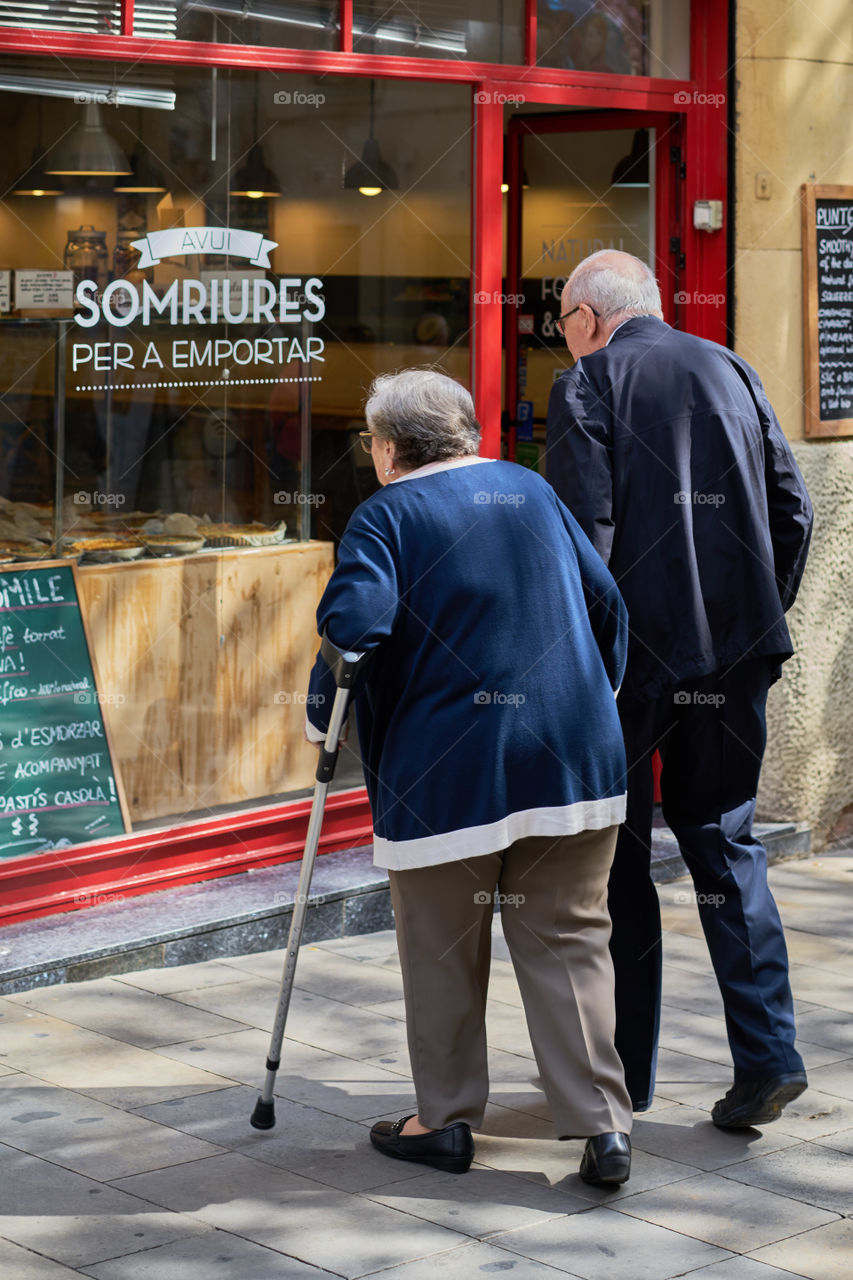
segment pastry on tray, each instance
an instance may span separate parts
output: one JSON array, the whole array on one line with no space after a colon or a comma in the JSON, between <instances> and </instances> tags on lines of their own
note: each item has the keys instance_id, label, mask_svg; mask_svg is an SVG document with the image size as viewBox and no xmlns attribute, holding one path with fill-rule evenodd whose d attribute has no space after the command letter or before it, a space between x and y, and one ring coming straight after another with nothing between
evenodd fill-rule
<instances>
[{"instance_id":1,"label":"pastry on tray","mask_svg":"<svg viewBox=\"0 0 853 1280\"><path fill-rule=\"evenodd\" d=\"M209 546L218 547L238 546L259 547L275 545L284 541L286 530L285 521L280 521L273 529L258 522L247 524L202 524L198 526L198 533L202 535Z\"/></svg>"}]
</instances>

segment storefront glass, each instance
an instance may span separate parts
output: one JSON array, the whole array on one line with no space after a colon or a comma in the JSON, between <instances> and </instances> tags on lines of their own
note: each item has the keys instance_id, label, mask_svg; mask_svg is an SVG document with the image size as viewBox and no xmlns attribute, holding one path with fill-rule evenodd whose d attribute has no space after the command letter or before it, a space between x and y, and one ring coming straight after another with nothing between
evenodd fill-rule
<instances>
[{"instance_id":1,"label":"storefront glass","mask_svg":"<svg viewBox=\"0 0 853 1280\"><path fill-rule=\"evenodd\" d=\"M538 0L537 63L544 66L610 74L682 78L689 77L689 34L690 12L689 0Z\"/></svg>"},{"instance_id":2,"label":"storefront glass","mask_svg":"<svg viewBox=\"0 0 853 1280\"><path fill-rule=\"evenodd\" d=\"M466 0L462 3L440 0L355 0L353 12L353 47L356 52L391 55L501 63L522 63L524 0Z\"/></svg>"},{"instance_id":3,"label":"storefront glass","mask_svg":"<svg viewBox=\"0 0 853 1280\"><path fill-rule=\"evenodd\" d=\"M355 505L377 486L370 462L357 445L365 394L375 373L434 361L467 384L469 373L470 178L471 95L469 87L221 70L159 69L17 59L15 89L0 78L0 109L12 120L0 212L0 371L0 557L22 563L59 555L76 561L132 823L196 814L309 786L315 757L301 738L316 596L331 568L333 546ZM18 91L37 80L39 92Z\"/></svg>"}]
</instances>

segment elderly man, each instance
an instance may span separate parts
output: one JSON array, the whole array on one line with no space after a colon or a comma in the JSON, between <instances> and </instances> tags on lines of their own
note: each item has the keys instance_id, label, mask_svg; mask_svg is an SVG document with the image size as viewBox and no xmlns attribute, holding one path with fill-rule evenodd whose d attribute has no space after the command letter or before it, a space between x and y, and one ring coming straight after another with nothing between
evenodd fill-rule
<instances>
[{"instance_id":1,"label":"elderly man","mask_svg":"<svg viewBox=\"0 0 853 1280\"><path fill-rule=\"evenodd\" d=\"M661 945L660 908L650 872L653 809L652 754L660 750L662 808L693 879L698 909L723 1000L734 1071L734 1085L712 1110L713 1123L726 1129L768 1123L807 1086L802 1059L797 1051L786 947L779 915L767 883L765 850L751 829L765 737L765 706L768 688L793 650L784 614L794 601L805 564L813 515L803 481L757 374L742 359L715 343L675 331L663 322L659 291L649 267L629 254L604 250L586 259L572 273L563 292L559 327L576 362L554 385L548 410L548 477L610 569L628 606L630 634L627 668L618 701L628 760L628 814L619 836L609 889L617 1008L617 1045L635 1111L652 1105L660 1017Z\"/></svg>"}]
</instances>

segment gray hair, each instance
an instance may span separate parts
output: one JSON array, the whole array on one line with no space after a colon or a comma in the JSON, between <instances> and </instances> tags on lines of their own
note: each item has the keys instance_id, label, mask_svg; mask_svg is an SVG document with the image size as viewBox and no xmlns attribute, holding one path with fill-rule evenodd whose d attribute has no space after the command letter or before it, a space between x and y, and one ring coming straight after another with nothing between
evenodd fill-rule
<instances>
[{"instance_id":1,"label":"gray hair","mask_svg":"<svg viewBox=\"0 0 853 1280\"><path fill-rule=\"evenodd\" d=\"M412 469L434 462L479 453L480 427L475 416L473 401L468 391L452 378L433 368L415 368L378 376L373 382L365 408L365 416L370 430L380 439L396 444L396 456L405 468Z\"/></svg>"},{"instance_id":2,"label":"gray hair","mask_svg":"<svg viewBox=\"0 0 853 1280\"><path fill-rule=\"evenodd\" d=\"M662 314L660 292L652 271L642 260L630 254L614 250L599 250L583 260L572 272L567 283L565 311L582 302L587 302L605 320L621 314L626 317Z\"/></svg>"}]
</instances>

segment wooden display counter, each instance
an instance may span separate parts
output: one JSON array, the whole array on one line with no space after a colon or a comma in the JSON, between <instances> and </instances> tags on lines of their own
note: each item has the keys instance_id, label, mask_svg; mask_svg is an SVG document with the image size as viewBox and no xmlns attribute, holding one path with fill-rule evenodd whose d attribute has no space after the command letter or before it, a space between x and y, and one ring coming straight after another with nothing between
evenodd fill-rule
<instances>
[{"instance_id":1,"label":"wooden display counter","mask_svg":"<svg viewBox=\"0 0 853 1280\"><path fill-rule=\"evenodd\" d=\"M333 566L333 544L313 541L260 549L224 549L175 558L79 567L78 594L86 614L105 715L111 731L116 760L121 771L132 822L191 812L312 787L317 752L303 741L304 697L318 644L314 613Z\"/></svg>"}]
</instances>

